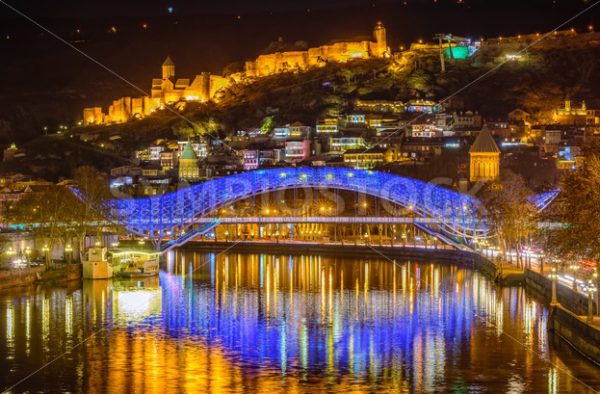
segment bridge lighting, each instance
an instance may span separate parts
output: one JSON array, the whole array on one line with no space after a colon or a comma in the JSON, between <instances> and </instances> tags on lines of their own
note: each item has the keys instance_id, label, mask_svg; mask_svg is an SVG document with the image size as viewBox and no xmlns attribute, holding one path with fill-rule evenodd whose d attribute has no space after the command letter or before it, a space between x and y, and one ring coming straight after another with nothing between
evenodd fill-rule
<instances>
[{"instance_id":1,"label":"bridge lighting","mask_svg":"<svg viewBox=\"0 0 600 394\"><path fill-rule=\"evenodd\" d=\"M121 213L121 224L132 233L146 239L166 233L178 238L186 233L180 233L181 229L188 230L194 218L207 218L229 207L234 212L233 204L251 196L274 190L283 190L306 185L317 188L324 183L331 185L327 180L335 179L335 186L341 189L359 192L365 192L374 197L388 200L412 210L420 216L431 218L444 218L447 225L443 230L449 234L474 239L488 234L489 230L484 220L474 222L473 217L479 201L473 197L465 195L441 187L428 185L417 180L377 171L357 170L329 167L276 169L242 173L209 180L189 188L158 196L129 200L115 199L110 202L110 206ZM212 190L216 199L207 199L205 190ZM248 185L243 188L231 188L231 184L239 184ZM461 209L463 205L467 205L469 212L467 216ZM324 204L324 212L336 210ZM384 185L398 186L390 189ZM152 207L162 207L156 211ZM314 209L320 209L318 203Z\"/></svg>"}]
</instances>

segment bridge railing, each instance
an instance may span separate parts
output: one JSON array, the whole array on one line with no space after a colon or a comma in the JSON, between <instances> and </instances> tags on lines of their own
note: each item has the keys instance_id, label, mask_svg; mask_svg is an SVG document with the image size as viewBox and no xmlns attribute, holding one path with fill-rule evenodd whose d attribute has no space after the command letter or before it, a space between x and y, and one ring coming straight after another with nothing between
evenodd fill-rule
<instances>
[{"instance_id":1,"label":"bridge railing","mask_svg":"<svg viewBox=\"0 0 600 394\"><path fill-rule=\"evenodd\" d=\"M213 218L213 220L204 224L198 228L192 230L177 238L171 240L167 242L160 246L160 250L163 252L182 246L196 236L204 234L213 229L219 224L219 221Z\"/></svg>"}]
</instances>

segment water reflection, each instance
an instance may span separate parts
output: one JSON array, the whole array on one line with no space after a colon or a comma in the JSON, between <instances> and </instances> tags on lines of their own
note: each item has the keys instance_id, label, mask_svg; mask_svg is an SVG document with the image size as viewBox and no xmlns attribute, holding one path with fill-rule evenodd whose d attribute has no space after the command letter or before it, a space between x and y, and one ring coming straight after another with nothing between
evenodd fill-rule
<instances>
[{"instance_id":1,"label":"water reflection","mask_svg":"<svg viewBox=\"0 0 600 394\"><path fill-rule=\"evenodd\" d=\"M501 392L545 391L552 393L573 390L585 393L585 387L571 373L591 386L600 383L600 371L564 349L550 350L546 328L547 310L517 288L498 291L487 279L473 271L455 266L409 262L393 265L386 261L341 259L310 256L232 255L172 253L160 278L126 281L85 281L82 288L42 289L27 295L0 295L0 369L9 372L0 378L3 387L10 385L73 345L93 335L84 344L18 387L17 391L33 389L84 391L202 391L212 392L337 390L423 392L467 392L490 391Z\"/></svg>"}]
</instances>

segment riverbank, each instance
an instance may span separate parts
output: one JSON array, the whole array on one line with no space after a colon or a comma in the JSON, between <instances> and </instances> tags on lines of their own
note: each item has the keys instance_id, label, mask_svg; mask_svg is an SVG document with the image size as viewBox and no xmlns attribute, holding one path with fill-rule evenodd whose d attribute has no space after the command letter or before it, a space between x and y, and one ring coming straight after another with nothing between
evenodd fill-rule
<instances>
[{"instance_id":1,"label":"riverbank","mask_svg":"<svg viewBox=\"0 0 600 394\"><path fill-rule=\"evenodd\" d=\"M0 271L0 291L44 283L60 283L81 280L82 269L80 264L60 264L50 268L43 266L39 267L23 268Z\"/></svg>"},{"instance_id":2,"label":"riverbank","mask_svg":"<svg viewBox=\"0 0 600 394\"><path fill-rule=\"evenodd\" d=\"M556 290L557 304L552 306L548 326L549 330L562 339L578 352L596 364L600 367L600 327L596 324L587 323L588 305L588 297L565 286L557 286ZM525 270L525 284L527 291L535 297L544 300L546 304L551 304L552 298L552 281L539 273L529 270ZM596 302L592 300L592 312L597 310Z\"/></svg>"},{"instance_id":3,"label":"riverbank","mask_svg":"<svg viewBox=\"0 0 600 394\"><path fill-rule=\"evenodd\" d=\"M598 326L588 323L585 317L577 315L559 304L552 306L548 328L552 332L566 342L578 352L600 367L600 330Z\"/></svg>"}]
</instances>

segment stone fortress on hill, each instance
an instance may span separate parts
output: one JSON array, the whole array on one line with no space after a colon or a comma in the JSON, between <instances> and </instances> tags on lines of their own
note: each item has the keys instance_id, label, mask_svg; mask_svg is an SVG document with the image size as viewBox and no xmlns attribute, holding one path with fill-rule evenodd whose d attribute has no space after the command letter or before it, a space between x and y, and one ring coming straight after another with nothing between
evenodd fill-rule
<instances>
[{"instance_id":1,"label":"stone fortress on hill","mask_svg":"<svg viewBox=\"0 0 600 394\"><path fill-rule=\"evenodd\" d=\"M391 55L386 38L386 30L382 23L378 22L374 28L372 40L338 42L309 49L305 51L294 51L265 54L253 60L245 62L244 71L225 77L204 72L198 75L192 80L188 78L176 78L175 65L169 56L162 65L162 77L152 79L151 96L133 97L123 97L114 101L109 107L108 112L104 113L102 107L92 107L83 109L83 125L96 125L125 122L132 119L145 117L157 110L180 101L205 102L217 99L218 92L233 84L287 71L304 70L331 62L345 62L355 59L383 58Z\"/></svg>"},{"instance_id":2,"label":"stone fortress on hill","mask_svg":"<svg viewBox=\"0 0 600 394\"><path fill-rule=\"evenodd\" d=\"M540 41L540 33L476 41L466 38L454 37L450 34L442 38L448 42L430 43L419 42L410 44L410 49L396 53L392 53L387 43L386 28L379 22L375 25L372 39L349 41L342 41L303 50L279 52L260 55L256 59L245 62L244 70L225 77L204 72L192 79L186 78L176 78L175 64L168 56L162 66L162 77L152 79L150 96L134 97L123 97L113 101L106 114L101 107L83 108L83 122L84 126L118 123L147 116L167 105L171 105L182 102L197 102L218 101L220 92L235 83L248 83L258 78L285 72L301 71L325 65L330 62L344 63L356 59L393 58L395 65L400 68L415 66L419 54L440 54L441 60L446 59L462 60L472 56L476 52L484 47L502 48L505 52L501 60L518 61L524 56L518 53L525 46ZM574 29L559 31L554 31L544 35L543 46L562 47L566 40L572 40L578 36Z\"/></svg>"}]
</instances>

